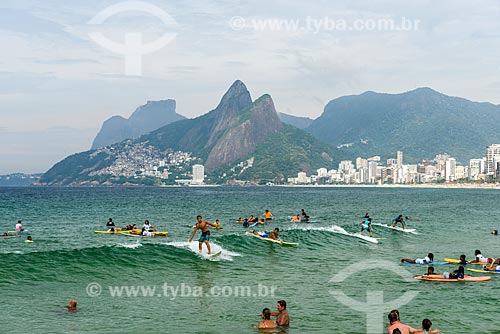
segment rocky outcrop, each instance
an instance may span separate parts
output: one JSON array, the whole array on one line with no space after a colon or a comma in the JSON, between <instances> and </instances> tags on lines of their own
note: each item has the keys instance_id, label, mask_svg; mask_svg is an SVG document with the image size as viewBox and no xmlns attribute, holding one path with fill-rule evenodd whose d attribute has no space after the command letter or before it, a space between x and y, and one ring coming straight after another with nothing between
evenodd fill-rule
<instances>
[{"instance_id":1,"label":"rocky outcrop","mask_svg":"<svg viewBox=\"0 0 500 334\"><path fill-rule=\"evenodd\" d=\"M240 112L227 119L227 122L233 124L217 142L210 152L205 164L205 168L209 171L214 170L221 166L229 164L239 159L242 159L254 151L259 143L263 142L272 134L282 130L283 126L277 114L272 100L269 95L264 95L253 103L249 108Z\"/></svg>"},{"instance_id":2,"label":"rocky outcrop","mask_svg":"<svg viewBox=\"0 0 500 334\"><path fill-rule=\"evenodd\" d=\"M180 115L175 112L176 106L175 100L169 99L158 101L149 101L144 105L136 109L129 119L119 116L113 116L104 122L101 129L94 140L92 145L92 149L103 147L120 142L126 139L139 137L166 125L185 118L184 116Z\"/></svg>"}]
</instances>

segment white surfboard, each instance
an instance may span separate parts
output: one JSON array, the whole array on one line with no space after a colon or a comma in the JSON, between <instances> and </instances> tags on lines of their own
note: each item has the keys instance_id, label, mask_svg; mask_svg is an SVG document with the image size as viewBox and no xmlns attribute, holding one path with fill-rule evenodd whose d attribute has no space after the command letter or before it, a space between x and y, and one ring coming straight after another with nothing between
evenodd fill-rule
<instances>
[{"instance_id":1,"label":"white surfboard","mask_svg":"<svg viewBox=\"0 0 500 334\"><path fill-rule=\"evenodd\" d=\"M390 229L395 230L406 233L418 234L416 231L416 229L412 229L406 228L404 229L398 226L393 227L393 226L383 224L379 223L372 223L372 225L377 226L378 226Z\"/></svg>"}]
</instances>

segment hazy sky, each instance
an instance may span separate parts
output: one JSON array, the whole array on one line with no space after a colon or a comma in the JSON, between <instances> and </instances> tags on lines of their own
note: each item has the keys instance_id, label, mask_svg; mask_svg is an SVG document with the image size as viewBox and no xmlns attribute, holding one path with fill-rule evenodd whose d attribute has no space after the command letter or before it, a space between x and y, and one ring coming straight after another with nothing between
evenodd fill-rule
<instances>
[{"instance_id":1,"label":"hazy sky","mask_svg":"<svg viewBox=\"0 0 500 334\"><path fill-rule=\"evenodd\" d=\"M254 99L265 93L271 94L278 111L300 116L318 117L329 100L343 95L358 94L366 90L397 93L427 86L449 95L459 96L478 101L500 102L500 1L443 0L437 1L326 0L322 1L228 1L184 1L147 0L142 5L155 5L172 18L166 26L159 17L143 12L131 11L119 13L99 24L92 25L88 22L103 9L122 1L94 0L11 0L1 0L0 5L0 40L2 47L0 62L0 174L15 172L42 172L69 154L88 149L103 121L113 115L129 116L136 107L150 100L172 98L177 100L177 111L188 117L198 116L214 108L222 95L235 79L240 79L247 85ZM127 33L140 32L145 45L166 33L176 36L161 49L142 57L142 74L133 76L125 75L124 56L110 51L96 43L88 34L97 32L122 45ZM399 29L373 28L382 19L391 19ZM402 19L413 26L401 26Z\"/></svg>"}]
</instances>

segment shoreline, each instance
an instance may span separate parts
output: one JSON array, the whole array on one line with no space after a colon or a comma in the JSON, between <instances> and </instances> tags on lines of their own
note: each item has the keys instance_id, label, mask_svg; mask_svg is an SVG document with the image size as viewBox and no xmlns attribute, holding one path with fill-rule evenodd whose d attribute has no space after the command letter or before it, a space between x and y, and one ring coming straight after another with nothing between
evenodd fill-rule
<instances>
[{"instance_id":1,"label":"shoreline","mask_svg":"<svg viewBox=\"0 0 500 334\"><path fill-rule=\"evenodd\" d=\"M323 188L343 188L347 187L358 188L356 187L363 188L421 188L444 189L500 189L500 184L496 183L494 184L386 184L380 185L372 184L374 185L362 184L347 184L325 185L306 185L308 184L300 185L274 185L280 187L300 187Z\"/></svg>"}]
</instances>

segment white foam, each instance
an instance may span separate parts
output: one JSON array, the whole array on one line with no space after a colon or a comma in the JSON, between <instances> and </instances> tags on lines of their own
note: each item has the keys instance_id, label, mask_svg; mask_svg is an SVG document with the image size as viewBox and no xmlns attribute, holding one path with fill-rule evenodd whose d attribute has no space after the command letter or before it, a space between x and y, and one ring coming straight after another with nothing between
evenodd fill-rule
<instances>
[{"instance_id":1,"label":"white foam","mask_svg":"<svg viewBox=\"0 0 500 334\"><path fill-rule=\"evenodd\" d=\"M334 225L326 227L304 226L302 226L296 225L292 227L287 229L288 230L295 230L312 231L310 230L319 231L323 231L335 233L349 236L358 238L374 243L378 243L378 240L374 238L358 233L352 233L348 232L344 229L341 227Z\"/></svg>"},{"instance_id":2,"label":"white foam","mask_svg":"<svg viewBox=\"0 0 500 334\"><path fill-rule=\"evenodd\" d=\"M116 246L121 247L132 249L135 249L142 246L142 243L141 245L140 240L137 240L137 242L133 244L119 244Z\"/></svg>"},{"instance_id":3,"label":"white foam","mask_svg":"<svg viewBox=\"0 0 500 334\"><path fill-rule=\"evenodd\" d=\"M213 254L221 251L221 255L214 257L209 256L207 250L206 245L202 245L202 252L199 251L199 243L196 241L188 242L176 241L178 242L167 242L163 244L179 248L187 249L198 255L200 257L207 260L216 261L224 260L229 261L233 261L233 257L241 256L241 254L224 249L223 247L212 241L210 243L211 249L211 253Z\"/></svg>"}]
</instances>

